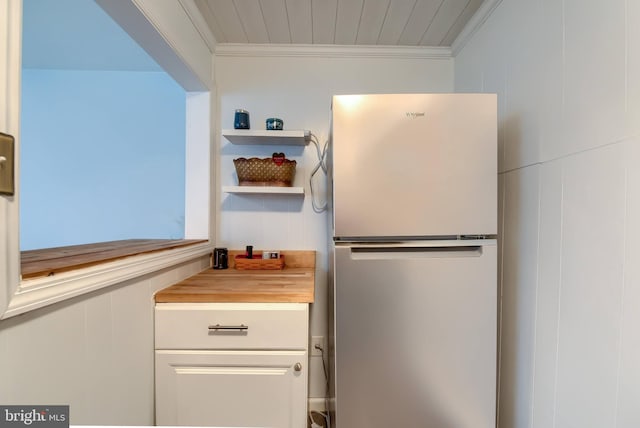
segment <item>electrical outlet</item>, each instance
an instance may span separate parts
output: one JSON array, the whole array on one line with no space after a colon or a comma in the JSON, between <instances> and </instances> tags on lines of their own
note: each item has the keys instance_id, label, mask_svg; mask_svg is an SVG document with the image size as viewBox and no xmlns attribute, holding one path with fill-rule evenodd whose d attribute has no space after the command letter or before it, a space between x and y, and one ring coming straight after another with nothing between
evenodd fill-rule
<instances>
[{"instance_id":1,"label":"electrical outlet","mask_svg":"<svg viewBox=\"0 0 640 428\"><path fill-rule=\"evenodd\" d=\"M311 356L322 356L322 351L320 350L326 350L324 342L324 337L322 336L312 336L311 341ZM322 349L316 348L318 347Z\"/></svg>"}]
</instances>

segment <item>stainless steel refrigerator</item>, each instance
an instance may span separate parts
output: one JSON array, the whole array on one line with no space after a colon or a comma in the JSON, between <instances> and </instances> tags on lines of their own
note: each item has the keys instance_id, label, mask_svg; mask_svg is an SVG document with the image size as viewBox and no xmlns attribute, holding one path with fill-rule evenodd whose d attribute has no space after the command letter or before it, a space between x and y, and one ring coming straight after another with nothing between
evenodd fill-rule
<instances>
[{"instance_id":1,"label":"stainless steel refrigerator","mask_svg":"<svg viewBox=\"0 0 640 428\"><path fill-rule=\"evenodd\" d=\"M376 428L401 427L476 428L495 427L497 312L497 102L495 94L387 94L334 96L332 102L332 132L328 158L333 239L330 272L330 407L334 428Z\"/></svg>"}]
</instances>

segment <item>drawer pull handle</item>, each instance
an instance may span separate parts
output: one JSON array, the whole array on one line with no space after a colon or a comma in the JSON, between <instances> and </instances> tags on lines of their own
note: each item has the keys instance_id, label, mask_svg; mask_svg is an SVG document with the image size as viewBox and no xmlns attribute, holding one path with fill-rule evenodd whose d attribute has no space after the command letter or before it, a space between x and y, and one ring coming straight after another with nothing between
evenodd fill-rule
<instances>
[{"instance_id":1,"label":"drawer pull handle","mask_svg":"<svg viewBox=\"0 0 640 428\"><path fill-rule=\"evenodd\" d=\"M209 331L217 331L221 330L226 331L248 331L249 327L243 324L239 325L240 326L234 325L223 325L217 324L215 325L211 325L208 327Z\"/></svg>"},{"instance_id":2,"label":"drawer pull handle","mask_svg":"<svg viewBox=\"0 0 640 428\"><path fill-rule=\"evenodd\" d=\"M302 370L302 366L299 362L294 365L294 369L296 372L300 372Z\"/></svg>"}]
</instances>

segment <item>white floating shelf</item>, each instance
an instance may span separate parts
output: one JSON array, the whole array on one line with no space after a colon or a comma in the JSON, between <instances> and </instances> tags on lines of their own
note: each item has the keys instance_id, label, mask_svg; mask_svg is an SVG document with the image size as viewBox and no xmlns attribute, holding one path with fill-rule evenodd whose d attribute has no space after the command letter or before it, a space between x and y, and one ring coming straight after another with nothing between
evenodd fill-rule
<instances>
[{"instance_id":1,"label":"white floating shelf","mask_svg":"<svg viewBox=\"0 0 640 428\"><path fill-rule=\"evenodd\" d=\"M226 129L221 134L233 144L246 145L297 145L302 146L308 143L310 136L310 132L305 130L248 130Z\"/></svg>"},{"instance_id":2,"label":"white floating shelf","mask_svg":"<svg viewBox=\"0 0 640 428\"><path fill-rule=\"evenodd\" d=\"M264 186L222 186L222 191L226 193L241 194L263 194L286 195L304 195L304 187L286 187Z\"/></svg>"}]
</instances>

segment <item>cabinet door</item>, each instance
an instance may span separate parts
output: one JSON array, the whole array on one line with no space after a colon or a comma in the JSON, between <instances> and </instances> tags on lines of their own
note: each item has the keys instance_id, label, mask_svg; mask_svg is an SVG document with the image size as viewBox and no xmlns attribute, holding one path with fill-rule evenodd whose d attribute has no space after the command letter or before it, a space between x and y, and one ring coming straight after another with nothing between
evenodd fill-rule
<instances>
[{"instance_id":1,"label":"cabinet door","mask_svg":"<svg viewBox=\"0 0 640 428\"><path fill-rule=\"evenodd\" d=\"M191 426L260 427L297 428L306 426L307 351L174 351L156 351L156 425Z\"/></svg>"}]
</instances>

